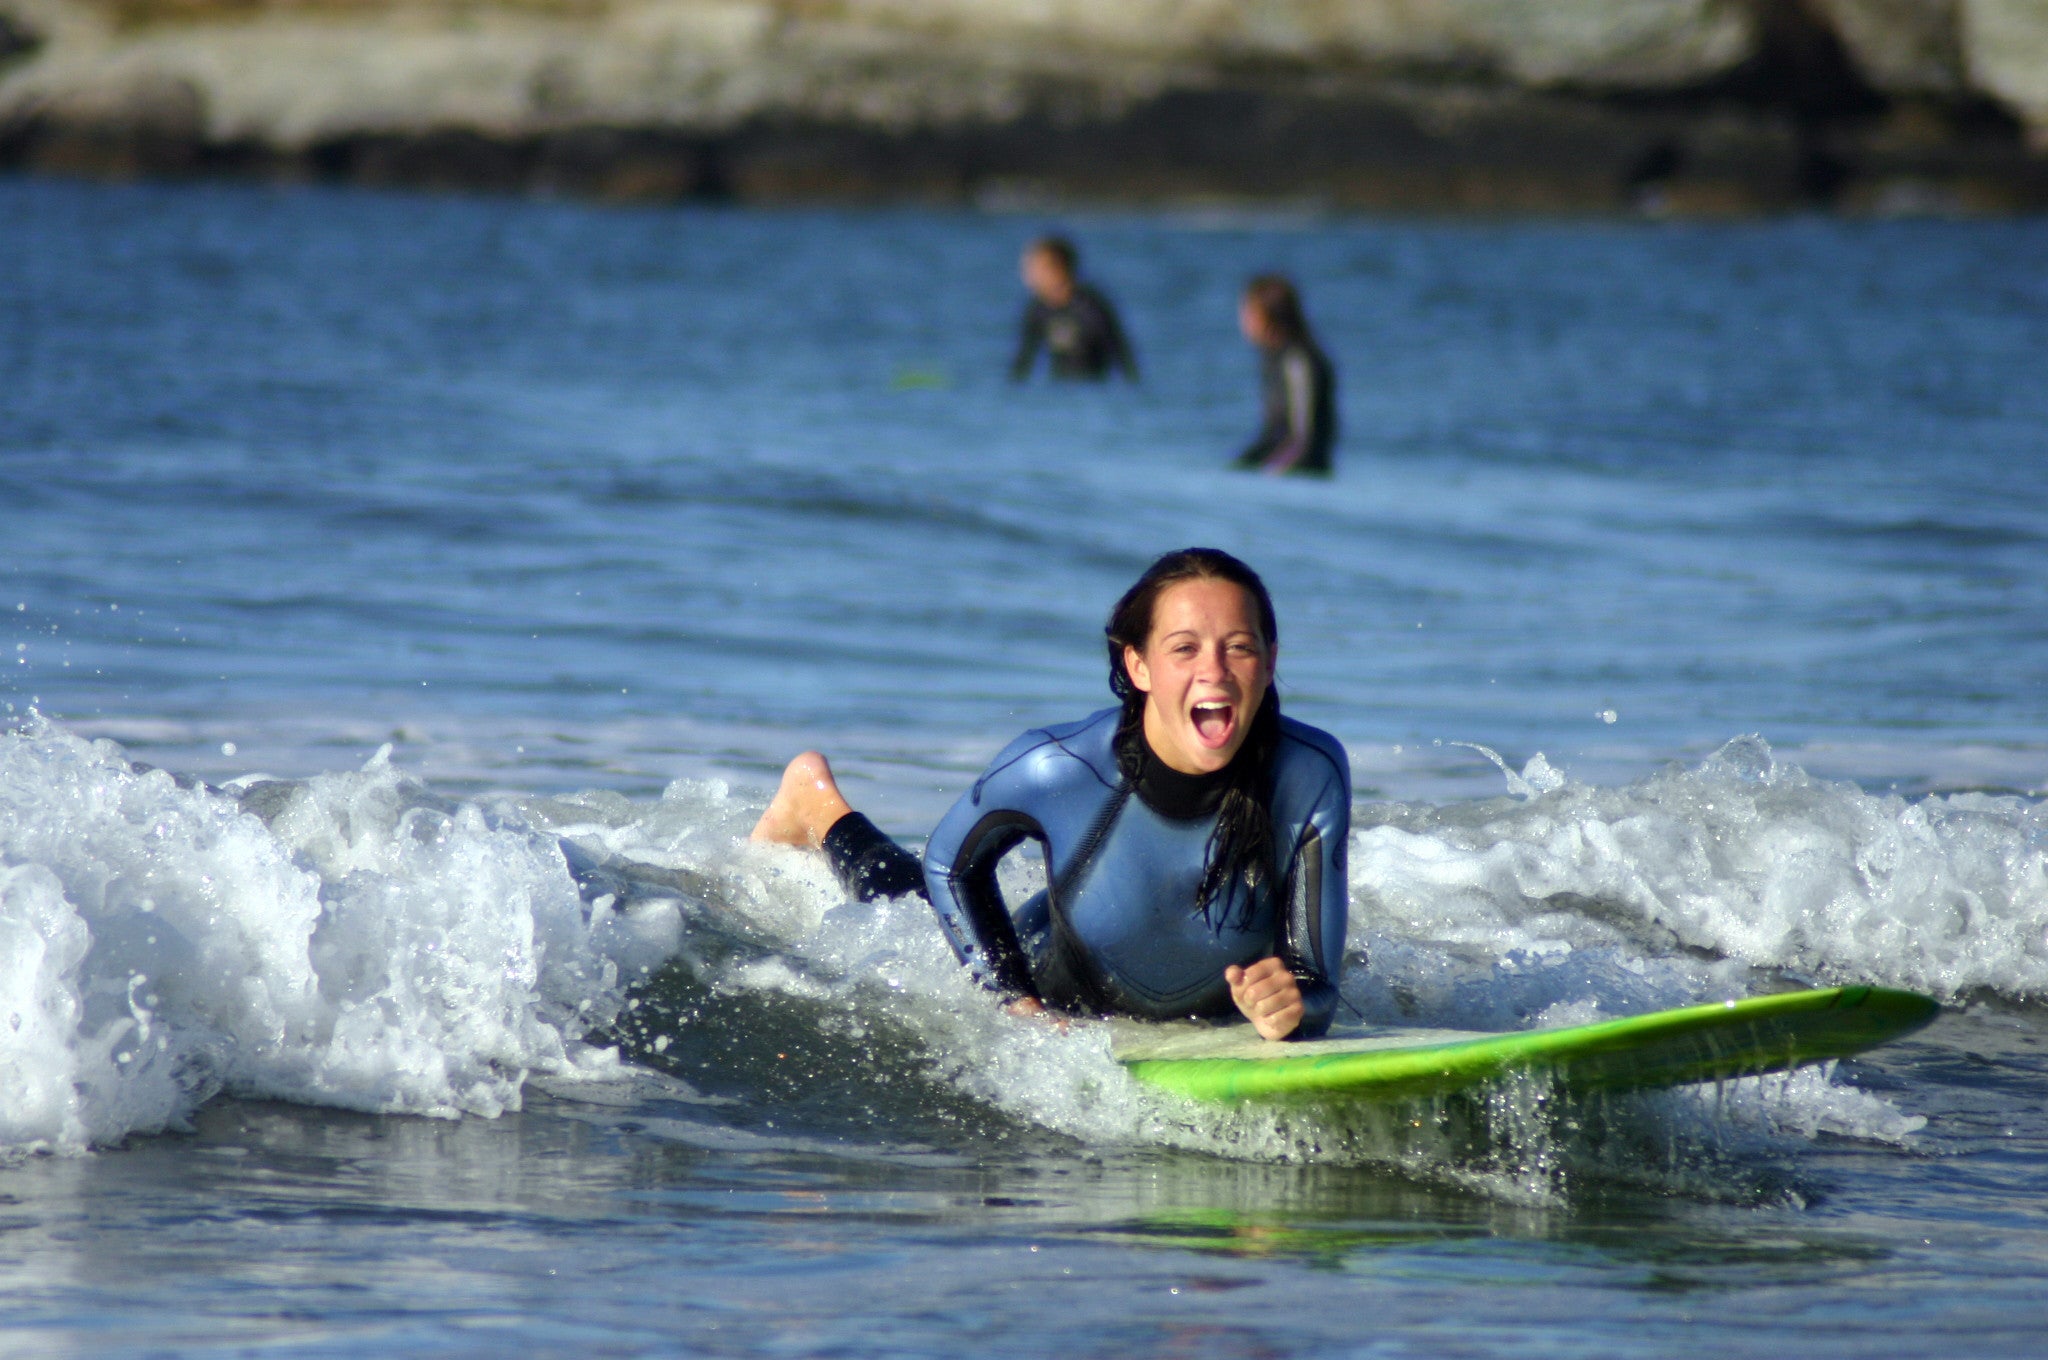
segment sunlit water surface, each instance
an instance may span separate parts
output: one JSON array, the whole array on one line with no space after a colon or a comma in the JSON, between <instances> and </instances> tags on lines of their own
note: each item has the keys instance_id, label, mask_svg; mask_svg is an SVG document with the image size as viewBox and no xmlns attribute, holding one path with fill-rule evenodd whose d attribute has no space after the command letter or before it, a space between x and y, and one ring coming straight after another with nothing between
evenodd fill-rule
<instances>
[{"instance_id":1,"label":"sunlit water surface","mask_svg":"<svg viewBox=\"0 0 2048 1360\"><path fill-rule=\"evenodd\" d=\"M229 187L114 188L0 180L0 909L0 1343L34 1353L942 1355L1700 1355L2037 1353L2048 1270L2048 569L2048 223L1461 224L1174 215L1071 218L1091 268L1124 307L1146 374L1135 390L1006 385L1016 249L1047 222L999 215L652 210ZM964 981L919 903L848 906L817 864L741 841L784 757L808 744L832 751L855 799L912 842L1015 731L1103 704L1101 616L1152 554L1194 541L1246 555L1275 588L1287 709L1346 741L1357 785L1348 997L1370 1022L1522 1029L1809 983L1876 980L1952 1003L1925 1034L1857 1062L1764 1081L1562 1106L1533 1084L1337 1119L1196 1111L1134 1087L1092 1029L1065 1035L999 1015ZM1341 375L1345 432L1334 482L1272 482L1221 470L1254 421L1252 361L1232 329L1236 286L1268 266L1296 274Z\"/></svg>"}]
</instances>

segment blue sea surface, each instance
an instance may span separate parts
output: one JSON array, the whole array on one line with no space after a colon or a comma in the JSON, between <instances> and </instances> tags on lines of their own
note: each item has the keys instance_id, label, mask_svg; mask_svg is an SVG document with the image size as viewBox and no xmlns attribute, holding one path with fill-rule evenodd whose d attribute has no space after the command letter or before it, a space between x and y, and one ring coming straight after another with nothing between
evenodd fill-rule
<instances>
[{"instance_id":1,"label":"blue sea surface","mask_svg":"<svg viewBox=\"0 0 2048 1360\"><path fill-rule=\"evenodd\" d=\"M0 180L0 1348L49 1354L1390 1355L2048 1354L2048 627L2048 221L1782 221L1386 221L1232 211L1077 214L649 208L207 184L115 186ZM814 864L742 842L789 754L827 750L856 802L913 844L1010 736L1108 703L1099 628L1110 604L1156 553L1193 542L1243 555L1274 588L1286 710L1339 736L1355 765L1350 997L1367 1021L1513 1030L1806 984L1875 982L1935 993L1949 1008L1922 1036L1827 1070L1560 1109L1530 1089L1355 1121L1211 1115L1144 1094L1091 1038L1001 1017L962 980L917 903L851 908ZM1268 479L1225 468L1257 423L1254 358L1234 330L1242 280L1276 267L1295 276L1339 376L1342 431L1334 480ZM1022 244L1063 227L1133 333L1140 384L1007 383ZM555 848L565 839L619 887L594 904Z\"/></svg>"}]
</instances>

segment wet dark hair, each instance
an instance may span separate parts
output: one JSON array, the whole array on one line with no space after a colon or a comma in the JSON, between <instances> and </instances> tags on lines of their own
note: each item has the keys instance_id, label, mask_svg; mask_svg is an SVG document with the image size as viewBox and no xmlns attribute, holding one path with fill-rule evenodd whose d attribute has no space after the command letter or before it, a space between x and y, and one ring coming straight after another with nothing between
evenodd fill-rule
<instances>
[{"instance_id":1,"label":"wet dark hair","mask_svg":"<svg viewBox=\"0 0 2048 1360\"><path fill-rule=\"evenodd\" d=\"M1055 234L1039 237L1030 243L1026 253L1046 255L1056 261L1068 275L1073 275L1078 269L1078 250L1069 238Z\"/></svg>"},{"instance_id":2,"label":"wet dark hair","mask_svg":"<svg viewBox=\"0 0 2048 1360\"><path fill-rule=\"evenodd\" d=\"M1304 313L1298 290L1287 276L1276 273L1255 275L1247 284L1243 295L1282 343L1304 343L1313 341Z\"/></svg>"},{"instance_id":3,"label":"wet dark hair","mask_svg":"<svg viewBox=\"0 0 2048 1360\"><path fill-rule=\"evenodd\" d=\"M1114 742L1121 775L1132 785L1140 778L1148 746L1142 733L1146 697L1125 670L1125 647L1143 651L1151 633L1158 599L1169 587L1196 580L1222 580L1241 587L1254 603L1269 660L1278 639L1277 621L1270 595L1256 572L1235 556L1214 548L1192 547L1169 552L1155 561L1117 602L1104 629L1109 663L1109 687L1122 706ZM1238 925L1248 924L1254 905L1251 890L1274 869L1271 807L1271 768L1278 750L1281 728L1277 685L1270 682L1242 746L1228 768L1228 783L1208 845L1196 906L1214 929L1224 926L1212 913L1240 880L1246 887Z\"/></svg>"}]
</instances>

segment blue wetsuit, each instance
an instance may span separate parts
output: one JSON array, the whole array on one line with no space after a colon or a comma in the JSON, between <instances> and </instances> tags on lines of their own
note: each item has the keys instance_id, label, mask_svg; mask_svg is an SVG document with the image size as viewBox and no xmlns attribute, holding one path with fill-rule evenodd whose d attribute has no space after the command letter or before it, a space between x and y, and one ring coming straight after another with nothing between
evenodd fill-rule
<instances>
[{"instance_id":1,"label":"blue wetsuit","mask_svg":"<svg viewBox=\"0 0 2048 1360\"><path fill-rule=\"evenodd\" d=\"M1050 1006L1160 1018L1235 1015L1223 970L1277 954L1299 979L1304 1007L1301 1036L1323 1033L1332 1018L1347 929L1346 849L1350 807L1348 760L1334 737L1283 716L1270 802L1277 865L1254 889L1248 914L1241 882L1205 915L1195 904L1222 787L1218 778L1178 775L1145 752L1144 772L1134 786L1121 775L1113 746L1119 712L1112 707L1077 723L1029 731L1006 748L940 823L928 843L924 875L928 894L954 950L985 984L1007 993L1036 995ZM1037 840L1046 852L1050 886L1012 915L996 886L995 864L1026 837Z\"/></svg>"}]
</instances>

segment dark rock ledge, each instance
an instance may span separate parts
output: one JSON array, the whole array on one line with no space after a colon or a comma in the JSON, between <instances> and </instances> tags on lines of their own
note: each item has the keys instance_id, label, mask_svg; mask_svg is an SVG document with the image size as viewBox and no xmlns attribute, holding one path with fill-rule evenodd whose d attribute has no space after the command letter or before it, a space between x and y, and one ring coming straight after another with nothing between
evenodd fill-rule
<instances>
[{"instance_id":1,"label":"dark rock ledge","mask_svg":"<svg viewBox=\"0 0 2048 1360\"><path fill-rule=\"evenodd\" d=\"M2009 212L2048 207L2048 72L2013 55L2033 42L2048 69L2048 6L2010 0L1631 0L1546 0L1584 23L1534 34L1506 1L1465 0L1466 26L1451 34L1324 34L1265 49L1226 24L1149 47L1128 35L1001 24L1002 0L899 0L894 4L695 0L633 5L574 0L454 7L138 0L119 10L64 0L0 0L0 168L102 177L216 175L575 195L627 201L922 201L1027 207L1062 201L1149 203L1277 202L1316 207L1435 211L1748 213L1821 206L1855 212ZM2009 70L1970 51L2000 3L2020 11L1989 27Z\"/></svg>"}]
</instances>

